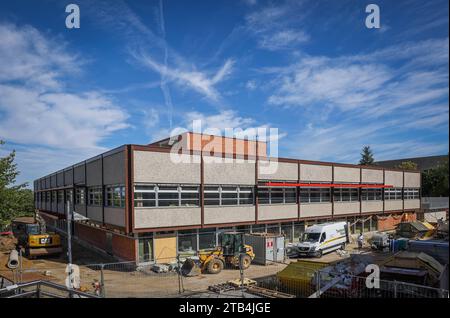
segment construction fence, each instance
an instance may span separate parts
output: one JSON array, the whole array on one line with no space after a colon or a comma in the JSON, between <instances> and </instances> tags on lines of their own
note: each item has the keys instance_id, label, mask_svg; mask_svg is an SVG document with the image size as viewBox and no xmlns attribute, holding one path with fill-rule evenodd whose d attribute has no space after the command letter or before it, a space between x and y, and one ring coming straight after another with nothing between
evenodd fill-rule
<instances>
[{"instance_id":1,"label":"construction fence","mask_svg":"<svg viewBox=\"0 0 450 318\"><path fill-rule=\"evenodd\" d=\"M368 286L366 277L356 276L339 273L324 272L313 266L296 266L293 271L286 274L286 263L271 263L265 266L256 264L244 271L234 268L226 268L219 274L203 274L191 277L184 276L180 273L181 259L175 261L171 259L166 261L168 265L157 265L153 264L137 265L133 262L123 262L74 266L71 271L68 267L58 266L47 268L16 270L11 272L16 284L35 280L41 280L66 286L72 284L78 291L96 296L112 298L123 297L129 298L188 297L197 294L204 295L210 286L220 286L230 281L239 281L249 279L256 287L272 292L276 298L276 293L285 294L300 298L448 298L450 293L446 290L396 281L379 280L378 285L374 287ZM8 285L0 281L0 291Z\"/></svg>"}]
</instances>

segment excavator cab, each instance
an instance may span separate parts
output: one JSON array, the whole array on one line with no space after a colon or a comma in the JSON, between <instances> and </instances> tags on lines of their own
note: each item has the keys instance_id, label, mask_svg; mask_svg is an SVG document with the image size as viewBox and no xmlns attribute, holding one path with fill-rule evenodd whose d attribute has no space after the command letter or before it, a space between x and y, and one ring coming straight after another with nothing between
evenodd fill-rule
<instances>
[{"instance_id":1,"label":"excavator cab","mask_svg":"<svg viewBox=\"0 0 450 318\"><path fill-rule=\"evenodd\" d=\"M62 253L61 239L59 234L47 232L45 222L38 214L34 217L21 217L17 218L12 221L12 229L13 235L17 238L18 246L25 250L25 255L33 258L41 255L58 254Z\"/></svg>"},{"instance_id":2,"label":"excavator cab","mask_svg":"<svg viewBox=\"0 0 450 318\"><path fill-rule=\"evenodd\" d=\"M222 232L218 234L219 242L219 246L222 250L224 256L234 256L241 253L245 253L244 236L242 233L234 232Z\"/></svg>"},{"instance_id":3,"label":"excavator cab","mask_svg":"<svg viewBox=\"0 0 450 318\"><path fill-rule=\"evenodd\" d=\"M195 276L203 272L211 274L219 274L225 266L228 266L236 268L242 267L244 270L248 268L255 256L252 247L244 244L244 234L236 232L221 232L218 236L218 245L212 250L203 250L198 252L198 262L190 258L186 259L181 269L182 274L186 276Z\"/></svg>"}]
</instances>

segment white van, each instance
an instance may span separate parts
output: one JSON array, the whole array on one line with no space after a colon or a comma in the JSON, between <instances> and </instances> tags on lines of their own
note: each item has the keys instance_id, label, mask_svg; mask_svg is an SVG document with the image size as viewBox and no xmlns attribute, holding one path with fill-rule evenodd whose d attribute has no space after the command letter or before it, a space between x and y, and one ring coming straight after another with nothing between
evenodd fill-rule
<instances>
[{"instance_id":1,"label":"white van","mask_svg":"<svg viewBox=\"0 0 450 318\"><path fill-rule=\"evenodd\" d=\"M300 256L312 256L321 257L323 254L340 249L345 249L345 245L349 242L348 227L346 222L337 222L331 223L325 223L313 225L307 228L303 234L299 243L295 245L296 253Z\"/></svg>"}]
</instances>

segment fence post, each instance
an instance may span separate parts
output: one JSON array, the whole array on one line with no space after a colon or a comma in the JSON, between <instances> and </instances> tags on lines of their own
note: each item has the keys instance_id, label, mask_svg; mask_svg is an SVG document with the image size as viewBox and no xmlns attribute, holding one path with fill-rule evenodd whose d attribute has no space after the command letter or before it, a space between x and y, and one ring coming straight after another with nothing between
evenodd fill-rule
<instances>
[{"instance_id":1,"label":"fence post","mask_svg":"<svg viewBox=\"0 0 450 318\"><path fill-rule=\"evenodd\" d=\"M182 275L180 263L180 257L178 253L177 254L177 259L178 275L178 280L179 294L181 294L183 292L182 287Z\"/></svg>"},{"instance_id":2,"label":"fence post","mask_svg":"<svg viewBox=\"0 0 450 318\"><path fill-rule=\"evenodd\" d=\"M316 292L317 298L320 298L320 270L317 270L316 273Z\"/></svg>"},{"instance_id":3,"label":"fence post","mask_svg":"<svg viewBox=\"0 0 450 318\"><path fill-rule=\"evenodd\" d=\"M397 281L394 280L393 282L394 284L394 298L397 298Z\"/></svg>"},{"instance_id":4,"label":"fence post","mask_svg":"<svg viewBox=\"0 0 450 318\"><path fill-rule=\"evenodd\" d=\"M105 298L106 296L105 286L104 279L104 264L101 264L100 271L101 269L101 271L100 275L101 273L100 279L101 279L100 283L101 289L101 297Z\"/></svg>"}]
</instances>

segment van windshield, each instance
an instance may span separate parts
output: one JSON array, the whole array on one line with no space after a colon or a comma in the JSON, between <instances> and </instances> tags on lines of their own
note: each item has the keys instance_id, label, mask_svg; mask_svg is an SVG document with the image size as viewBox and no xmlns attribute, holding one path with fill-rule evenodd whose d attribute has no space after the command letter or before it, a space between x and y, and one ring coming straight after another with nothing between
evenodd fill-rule
<instances>
[{"instance_id":1,"label":"van windshield","mask_svg":"<svg viewBox=\"0 0 450 318\"><path fill-rule=\"evenodd\" d=\"M305 242L318 242L320 237L320 233L303 233L302 237L302 241Z\"/></svg>"}]
</instances>

